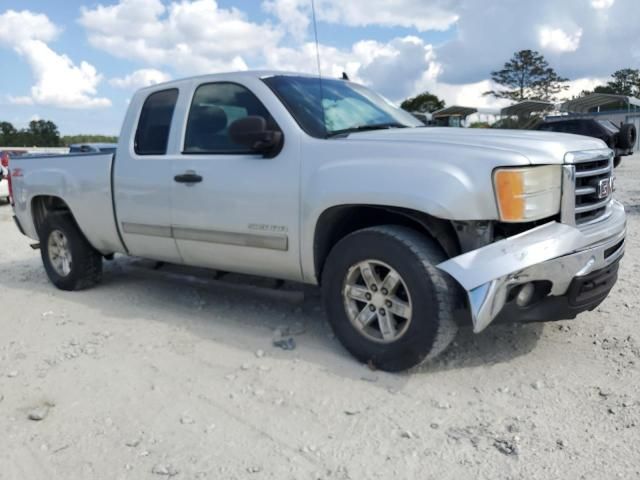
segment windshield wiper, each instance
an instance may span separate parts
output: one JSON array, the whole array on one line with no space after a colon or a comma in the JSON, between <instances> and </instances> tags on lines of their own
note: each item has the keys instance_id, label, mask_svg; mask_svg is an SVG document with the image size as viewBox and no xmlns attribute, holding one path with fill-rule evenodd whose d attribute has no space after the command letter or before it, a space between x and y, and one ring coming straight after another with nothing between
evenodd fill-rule
<instances>
[{"instance_id":1,"label":"windshield wiper","mask_svg":"<svg viewBox=\"0 0 640 480\"><path fill-rule=\"evenodd\" d=\"M327 138L343 135L347 135L350 133L368 131L378 130L382 130L394 128L408 128L408 126L400 123L392 122L387 123L373 124L355 126L350 128L332 131L327 133L326 139Z\"/></svg>"}]
</instances>

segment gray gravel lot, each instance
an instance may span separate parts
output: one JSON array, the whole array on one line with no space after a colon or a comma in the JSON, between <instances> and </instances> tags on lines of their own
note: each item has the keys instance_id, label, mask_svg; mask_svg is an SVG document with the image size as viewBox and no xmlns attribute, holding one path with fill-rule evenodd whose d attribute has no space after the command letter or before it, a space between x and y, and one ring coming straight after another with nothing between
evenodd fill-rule
<instances>
[{"instance_id":1,"label":"gray gravel lot","mask_svg":"<svg viewBox=\"0 0 640 480\"><path fill-rule=\"evenodd\" d=\"M216 280L211 272L172 267L155 271L151 262L121 257L105 265L105 281L94 290L72 293L57 291L47 281L38 255L12 224L10 207L0 204L0 480L67 479L368 479L415 478L426 479L581 479L640 478L640 331L638 325L640 298L640 157L625 158L618 172L618 195L629 211L629 237L619 281L612 295L599 308L572 321L544 324L494 326L478 336L465 328L443 358L408 374L394 375L371 371L353 360L330 334L316 290L291 284L274 291L271 281L237 276ZM271 344L276 330L290 330L297 348L286 351Z\"/></svg>"}]
</instances>

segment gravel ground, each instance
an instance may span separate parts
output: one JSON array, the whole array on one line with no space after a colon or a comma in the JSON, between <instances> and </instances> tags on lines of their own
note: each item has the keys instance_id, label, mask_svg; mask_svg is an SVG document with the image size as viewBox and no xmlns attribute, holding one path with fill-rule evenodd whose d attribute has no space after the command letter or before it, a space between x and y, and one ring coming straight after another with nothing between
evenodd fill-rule
<instances>
[{"instance_id":1,"label":"gravel ground","mask_svg":"<svg viewBox=\"0 0 640 480\"><path fill-rule=\"evenodd\" d=\"M10 207L0 207L0 480L77 479L359 479L419 478L424 479L581 479L640 478L640 336L637 323L640 300L640 158L626 158L618 171L618 194L629 210L628 249L614 293L595 311L581 315L578 320L544 324L494 326L478 336L465 328L442 358L411 373L396 375L374 372L352 360L330 334L316 290L288 284L277 291L269 281L236 276L217 279L209 272L172 267L155 271L151 262L121 257L105 265L104 283L92 290L75 293L58 292L46 280L39 257L12 225ZM274 347L271 341L278 330L290 330L297 348L289 351Z\"/></svg>"}]
</instances>

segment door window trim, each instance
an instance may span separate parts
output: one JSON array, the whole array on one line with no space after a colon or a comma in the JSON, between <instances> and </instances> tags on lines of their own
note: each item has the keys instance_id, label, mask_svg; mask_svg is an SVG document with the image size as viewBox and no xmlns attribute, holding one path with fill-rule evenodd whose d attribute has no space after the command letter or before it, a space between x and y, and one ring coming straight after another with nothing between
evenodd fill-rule
<instances>
[{"instance_id":1,"label":"door window trim","mask_svg":"<svg viewBox=\"0 0 640 480\"><path fill-rule=\"evenodd\" d=\"M133 150L135 155L145 157L166 156L168 153L171 137L171 131L175 120L174 116L180 100L180 89L176 87L156 90L148 94L144 100L138 114L135 131L133 138ZM163 153L140 153L138 149L138 134L143 112L147 101L154 95L161 93L166 93L169 92L176 92L176 98L173 107L167 135L166 145Z\"/></svg>"}]
</instances>

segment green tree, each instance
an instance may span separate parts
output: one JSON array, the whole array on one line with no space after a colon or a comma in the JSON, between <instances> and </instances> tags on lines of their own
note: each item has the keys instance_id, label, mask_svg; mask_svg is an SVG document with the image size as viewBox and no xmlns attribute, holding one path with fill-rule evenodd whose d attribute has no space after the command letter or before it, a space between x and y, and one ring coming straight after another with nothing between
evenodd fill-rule
<instances>
[{"instance_id":1,"label":"green tree","mask_svg":"<svg viewBox=\"0 0 640 480\"><path fill-rule=\"evenodd\" d=\"M61 143L66 146L74 144L91 143L118 143L118 137L114 136L97 135L85 134L80 134L78 135L73 135L63 136L61 139Z\"/></svg>"},{"instance_id":2,"label":"green tree","mask_svg":"<svg viewBox=\"0 0 640 480\"><path fill-rule=\"evenodd\" d=\"M42 147L55 147L60 146L60 135L57 127L53 122L45 120L35 120L30 122L28 128L24 129L18 130L9 122L0 122L0 145L5 146L18 146L29 147L33 146Z\"/></svg>"},{"instance_id":3,"label":"green tree","mask_svg":"<svg viewBox=\"0 0 640 480\"><path fill-rule=\"evenodd\" d=\"M430 113L445 107L445 102L435 95L428 92L424 92L416 96L402 101L401 108L409 112Z\"/></svg>"},{"instance_id":4,"label":"green tree","mask_svg":"<svg viewBox=\"0 0 640 480\"><path fill-rule=\"evenodd\" d=\"M27 133L31 136L34 146L45 147L56 147L60 145L60 135L57 127L53 122L45 120L33 120L30 122L26 133Z\"/></svg>"},{"instance_id":5,"label":"green tree","mask_svg":"<svg viewBox=\"0 0 640 480\"><path fill-rule=\"evenodd\" d=\"M640 97L640 71L636 69L628 68L618 70L611 75L611 80L604 85L596 86L592 91L586 90L581 92L579 96L585 96L593 93L612 94Z\"/></svg>"},{"instance_id":6,"label":"green tree","mask_svg":"<svg viewBox=\"0 0 640 480\"><path fill-rule=\"evenodd\" d=\"M569 87L564 84L569 80L558 75L539 52L530 50L522 50L515 53L511 59L505 63L502 69L491 72L491 79L503 88L486 92L483 95L491 95L497 98L504 98L519 101L530 99L534 99L550 101L555 99L557 95Z\"/></svg>"},{"instance_id":7,"label":"green tree","mask_svg":"<svg viewBox=\"0 0 640 480\"><path fill-rule=\"evenodd\" d=\"M596 87L596 89L600 88L602 90L596 93L611 93L629 96L640 96L640 70L629 68L624 69L618 70L612 74L612 79L603 87Z\"/></svg>"},{"instance_id":8,"label":"green tree","mask_svg":"<svg viewBox=\"0 0 640 480\"><path fill-rule=\"evenodd\" d=\"M12 124L3 120L0 124L0 145L12 145L16 141L16 137L18 132Z\"/></svg>"}]
</instances>

